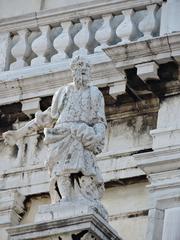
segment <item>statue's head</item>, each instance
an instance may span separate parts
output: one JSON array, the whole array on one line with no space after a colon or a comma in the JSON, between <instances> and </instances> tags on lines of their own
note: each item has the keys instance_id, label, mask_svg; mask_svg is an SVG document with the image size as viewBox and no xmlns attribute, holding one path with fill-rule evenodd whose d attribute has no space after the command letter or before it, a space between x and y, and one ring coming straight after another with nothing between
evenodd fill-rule
<instances>
[{"instance_id":1,"label":"statue's head","mask_svg":"<svg viewBox=\"0 0 180 240\"><path fill-rule=\"evenodd\" d=\"M87 59L88 58L86 58L82 56L75 56L72 60L71 65L71 69L73 77L74 84L79 88L87 86L89 81L90 81L90 65Z\"/></svg>"}]
</instances>

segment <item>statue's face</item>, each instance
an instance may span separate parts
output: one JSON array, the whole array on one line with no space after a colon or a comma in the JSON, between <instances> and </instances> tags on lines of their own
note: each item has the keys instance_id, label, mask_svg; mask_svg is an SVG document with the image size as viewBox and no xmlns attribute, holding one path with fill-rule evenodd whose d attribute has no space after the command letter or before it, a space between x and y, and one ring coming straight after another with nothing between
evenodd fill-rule
<instances>
[{"instance_id":1,"label":"statue's face","mask_svg":"<svg viewBox=\"0 0 180 240\"><path fill-rule=\"evenodd\" d=\"M73 80L77 88L79 88L84 87L88 85L88 83L90 76L90 69L88 65L87 67L87 64L83 62L79 62L76 67L77 68L74 68L72 72L73 76Z\"/></svg>"}]
</instances>

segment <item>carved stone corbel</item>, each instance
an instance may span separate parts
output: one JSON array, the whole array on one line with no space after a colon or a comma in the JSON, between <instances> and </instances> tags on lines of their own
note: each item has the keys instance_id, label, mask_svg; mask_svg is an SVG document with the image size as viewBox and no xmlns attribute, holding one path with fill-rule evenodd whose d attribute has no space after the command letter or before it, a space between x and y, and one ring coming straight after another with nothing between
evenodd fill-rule
<instances>
[{"instance_id":1,"label":"carved stone corbel","mask_svg":"<svg viewBox=\"0 0 180 240\"><path fill-rule=\"evenodd\" d=\"M36 113L36 112L40 110L40 102L41 98L31 98L33 99L29 99L21 101L22 105L22 112L26 114L29 117L31 117L31 115Z\"/></svg>"},{"instance_id":2,"label":"carved stone corbel","mask_svg":"<svg viewBox=\"0 0 180 240\"><path fill-rule=\"evenodd\" d=\"M110 84L109 85L110 89L109 87L109 93L115 100L119 94L120 95L121 95L125 93L126 91L126 85L127 81L126 76L124 71L122 70L120 73L120 80L116 82L114 82Z\"/></svg>"},{"instance_id":3,"label":"carved stone corbel","mask_svg":"<svg viewBox=\"0 0 180 240\"><path fill-rule=\"evenodd\" d=\"M147 81L149 79L159 80L158 71L159 66L156 62L152 61L153 62L149 62L136 65L135 66L137 69L137 74L143 81Z\"/></svg>"}]
</instances>

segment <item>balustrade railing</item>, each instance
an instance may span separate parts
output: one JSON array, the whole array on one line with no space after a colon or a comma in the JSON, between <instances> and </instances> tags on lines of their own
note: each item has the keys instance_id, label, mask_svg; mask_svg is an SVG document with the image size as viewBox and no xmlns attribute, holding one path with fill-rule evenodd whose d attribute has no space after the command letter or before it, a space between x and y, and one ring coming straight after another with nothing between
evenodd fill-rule
<instances>
[{"instance_id":1,"label":"balustrade railing","mask_svg":"<svg viewBox=\"0 0 180 240\"><path fill-rule=\"evenodd\" d=\"M101 51L105 47L117 44L127 44L132 41L142 40L154 37L159 35L159 28L161 8L158 4L147 5L144 9L134 11L133 9L122 10L119 14L112 13L102 14L101 16L93 17L89 16L80 18L75 21L71 20L62 22L58 22L54 24L40 25L38 29L30 28L21 29L14 32L10 32L7 39L8 43L5 47L9 48L6 54L6 67L1 67L0 71L20 69L29 66L36 66L48 63L58 62L64 59L70 58L78 53L85 54L93 54ZM5 61L1 55L0 61Z\"/></svg>"}]
</instances>

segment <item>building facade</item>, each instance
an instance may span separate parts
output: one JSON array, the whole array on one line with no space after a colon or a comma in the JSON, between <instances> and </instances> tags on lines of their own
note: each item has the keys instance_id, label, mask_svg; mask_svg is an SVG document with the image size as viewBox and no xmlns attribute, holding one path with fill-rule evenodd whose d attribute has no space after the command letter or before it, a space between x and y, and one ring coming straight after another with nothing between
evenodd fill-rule
<instances>
[{"instance_id":1,"label":"building facade","mask_svg":"<svg viewBox=\"0 0 180 240\"><path fill-rule=\"evenodd\" d=\"M2 133L11 129L17 129L33 118L35 113L40 110L44 111L50 106L53 95L58 88L71 82L72 78L69 67L72 57L77 54L86 55L92 66L92 78L91 83L99 88L105 97L105 108L108 125L105 146L103 152L98 157L98 164L103 175L106 189L103 199L103 203L108 211L110 223L124 240L180 240L179 224L180 220L180 90L180 73L179 69L180 53L180 23L179 19L180 5L179 0L98 0L94 1L86 0L67 1L63 0L33 0L29 1L17 0L0 0L0 147L1 151L0 164L0 235L2 240L8 240L6 228L18 225L34 223L35 215L40 205L51 203L48 191L49 177L44 163L47 159L48 149L43 143L43 132L38 132L18 141L14 147L4 144Z\"/></svg>"}]
</instances>

